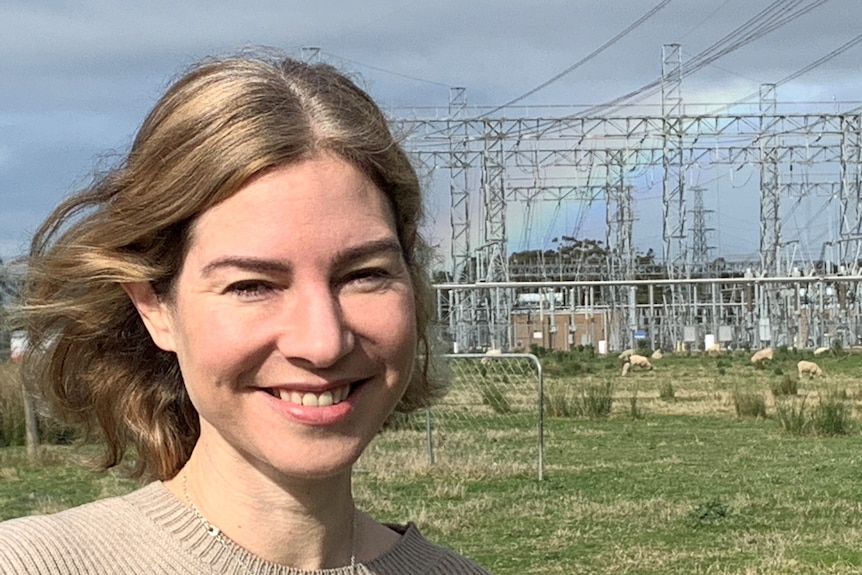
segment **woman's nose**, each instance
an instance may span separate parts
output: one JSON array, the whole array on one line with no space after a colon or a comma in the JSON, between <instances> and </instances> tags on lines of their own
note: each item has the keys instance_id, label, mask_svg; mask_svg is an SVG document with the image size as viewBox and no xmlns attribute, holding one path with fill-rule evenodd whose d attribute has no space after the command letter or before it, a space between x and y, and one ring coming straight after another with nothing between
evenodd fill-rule
<instances>
[{"instance_id":1,"label":"woman's nose","mask_svg":"<svg viewBox=\"0 0 862 575\"><path fill-rule=\"evenodd\" d=\"M286 358L304 361L318 368L331 366L352 350L355 342L353 334L344 321L343 311L336 294L328 287L312 287L297 289L290 295L290 303L284 317L285 328L282 332L279 343L279 349Z\"/></svg>"}]
</instances>

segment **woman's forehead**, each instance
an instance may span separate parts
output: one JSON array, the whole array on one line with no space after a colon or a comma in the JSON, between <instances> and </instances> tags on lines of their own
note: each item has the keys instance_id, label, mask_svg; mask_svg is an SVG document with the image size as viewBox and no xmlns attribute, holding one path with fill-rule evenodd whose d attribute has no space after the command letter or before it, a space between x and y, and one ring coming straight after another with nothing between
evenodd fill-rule
<instances>
[{"instance_id":1,"label":"woman's forehead","mask_svg":"<svg viewBox=\"0 0 862 575\"><path fill-rule=\"evenodd\" d=\"M229 249L272 250L289 245L300 245L342 247L352 245L368 238L397 237L395 218L387 198L360 170L338 158L324 156L275 170L251 181L230 197L204 212L195 222L192 236L192 247L204 241L206 248L221 251Z\"/></svg>"}]
</instances>

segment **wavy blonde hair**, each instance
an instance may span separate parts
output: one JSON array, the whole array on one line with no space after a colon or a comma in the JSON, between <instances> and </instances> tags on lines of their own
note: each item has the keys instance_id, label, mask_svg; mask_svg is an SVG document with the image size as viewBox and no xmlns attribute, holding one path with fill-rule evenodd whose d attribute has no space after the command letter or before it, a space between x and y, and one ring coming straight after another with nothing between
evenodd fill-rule
<instances>
[{"instance_id":1,"label":"wavy blonde hair","mask_svg":"<svg viewBox=\"0 0 862 575\"><path fill-rule=\"evenodd\" d=\"M351 80L331 66L266 55L242 55L201 62L172 85L146 118L127 156L116 167L58 206L36 233L31 245L21 318L31 347L23 366L27 382L63 420L80 424L99 435L105 446L101 467L117 466L132 444L137 453L132 475L160 479L172 478L187 460L199 434L199 418L187 395L175 355L155 347L121 283L149 281L158 295L168 294L184 260L192 224L203 212L234 194L249 180L269 170L303 161L322 152L332 153L358 167L385 193L395 214L397 231L413 280L419 341L416 370L396 411L405 413L427 405L444 390L444 381L433 374L429 331L433 311L425 258L429 250L417 231L422 217L422 198L417 174L377 105Z\"/></svg>"}]
</instances>

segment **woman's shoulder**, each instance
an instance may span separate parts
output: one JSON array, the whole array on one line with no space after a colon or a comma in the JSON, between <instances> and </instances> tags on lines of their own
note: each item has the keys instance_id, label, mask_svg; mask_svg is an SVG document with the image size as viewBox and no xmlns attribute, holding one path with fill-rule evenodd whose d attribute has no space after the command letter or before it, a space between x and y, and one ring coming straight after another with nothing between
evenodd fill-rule
<instances>
[{"instance_id":1,"label":"woman's shoulder","mask_svg":"<svg viewBox=\"0 0 862 575\"><path fill-rule=\"evenodd\" d=\"M129 541L141 528L141 522L145 520L139 511L136 502L154 489L152 484L130 494L103 499L52 514L26 516L0 522L0 574L39 573L56 573L75 572L66 568L86 554L104 552L104 547L119 541Z\"/></svg>"},{"instance_id":2,"label":"woman's shoulder","mask_svg":"<svg viewBox=\"0 0 862 575\"><path fill-rule=\"evenodd\" d=\"M386 525L402 536L396 546L387 553L368 564L374 571L394 575L421 573L431 575L490 575L487 571L471 560L449 549L432 542L423 536L414 522L403 525Z\"/></svg>"},{"instance_id":3,"label":"woman's shoulder","mask_svg":"<svg viewBox=\"0 0 862 575\"><path fill-rule=\"evenodd\" d=\"M135 502L148 495L159 491L158 484L150 484L128 494L105 498L54 513L20 517L0 522L0 533L7 535L20 533L22 537L32 533L40 534L53 533L59 534L68 531L75 532L83 527L90 529L106 524L114 528L120 527L117 522L130 514L135 514L136 507Z\"/></svg>"}]
</instances>

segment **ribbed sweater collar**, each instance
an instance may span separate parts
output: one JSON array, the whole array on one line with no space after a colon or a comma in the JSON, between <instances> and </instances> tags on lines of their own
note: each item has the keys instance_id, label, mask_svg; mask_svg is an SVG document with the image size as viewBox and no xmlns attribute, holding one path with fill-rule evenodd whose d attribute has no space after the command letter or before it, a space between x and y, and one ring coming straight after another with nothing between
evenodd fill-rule
<instances>
[{"instance_id":1,"label":"ribbed sweater collar","mask_svg":"<svg viewBox=\"0 0 862 575\"><path fill-rule=\"evenodd\" d=\"M255 575L351 575L350 567L310 571L286 567L261 559L229 541L227 547L208 534L192 510L180 500L160 482L153 482L138 490L123 497L127 502L135 507L171 540L178 543L181 550L192 561L197 560L212 566L214 572L239 575L247 572L243 564ZM429 543L420 533L413 523L401 526L389 525L401 535L399 542L385 554L364 564L370 572L390 575L420 575L438 560L441 552L440 548Z\"/></svg>"}]
</instances>

